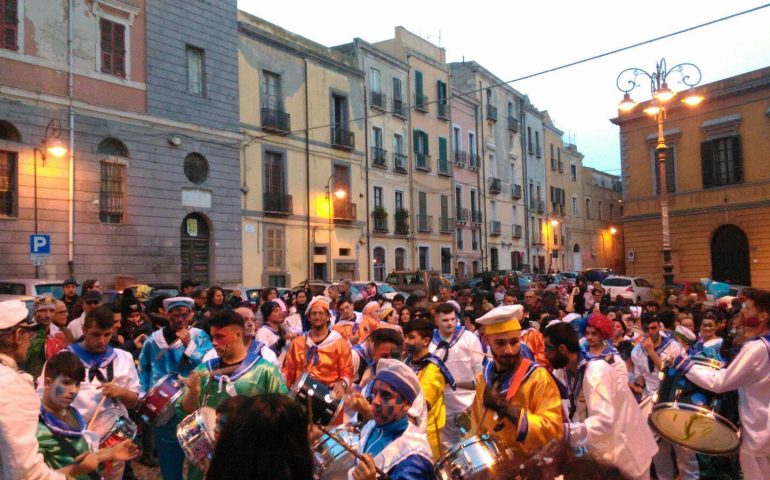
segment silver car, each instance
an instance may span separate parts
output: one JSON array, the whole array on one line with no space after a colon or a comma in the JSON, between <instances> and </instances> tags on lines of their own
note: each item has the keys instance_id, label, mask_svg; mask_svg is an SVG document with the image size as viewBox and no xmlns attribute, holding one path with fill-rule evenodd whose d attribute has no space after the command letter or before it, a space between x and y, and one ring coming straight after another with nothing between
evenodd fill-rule
<instances>
[{"instance_id":1,"label":"silver car","mask_svg":"<svg viewBox=\"0 0 770 480\"><path fill-rule=\"evenodd\" d=\"M639 303L646 302L652 300L651 289L654 288L650 283L641 277L619 276L609 276L602 281L602 288L609 296L613 300L619 295L628 300Z\"/></svg>"}]
</instances>

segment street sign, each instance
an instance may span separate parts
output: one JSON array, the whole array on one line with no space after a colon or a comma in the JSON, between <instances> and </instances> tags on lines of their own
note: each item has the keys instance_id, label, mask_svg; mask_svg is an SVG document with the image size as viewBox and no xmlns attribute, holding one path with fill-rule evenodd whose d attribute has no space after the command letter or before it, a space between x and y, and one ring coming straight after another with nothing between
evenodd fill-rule
<instances>
[{"instance_id":1,"label":"street sign","mask_svg":"<svg viewBox=\"0 0 770 480\"><path fill-rule=\"evenodd\" d=\"M50 256L51 248L50 235L44 234L33 234L29 236L30 250L30 255L33 265L38 266L45 265Z\"/></svg>"},{"instance_id":2,"label":"street sign","mask_svg":"<svg viewBox=\"0 0 770 480\"><path fill-rule=\"evenodd\" d=\"M633 250L628 250L627 253L627 260L630 264L631 263L635 262L635 251Z\"/></svg>"}]
</instances>

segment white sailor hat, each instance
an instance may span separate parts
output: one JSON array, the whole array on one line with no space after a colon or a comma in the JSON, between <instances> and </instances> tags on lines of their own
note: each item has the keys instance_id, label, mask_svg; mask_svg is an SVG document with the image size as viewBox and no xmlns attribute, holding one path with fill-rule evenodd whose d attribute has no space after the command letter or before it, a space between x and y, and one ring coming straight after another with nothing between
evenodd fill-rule
<instances>
[{"instance_id":1,"label":"white sailor hat","mask_svg":"<svg viewBox=\"0 0 770 480\"><path fill-rule=\"evenodd\" d=\"M174 309L180 307L185 306L192 310L194 303L193 298L187 297L179 297L173 297L163 300L163 307L166 312L169 312Z\"/></svg>"},{"instance_id":2,"label":"white sailor hat","mask_svg":"<svg viewBox=\"0 0 770 480\"><path fill-rule=\"evenodd\" d=\"M523 317L524 313L522 305L505 305L494 308L476 320L478 324L485 326L484 333L488 335L501 333L518 330L521 330L521 326L520 321Z\"/></svg>"},{"instance_id":3,"label":"white sailor hat","mask_svg":"<svg viewBox=\"0 0 770 480\"><path fill-rule=\"evenodd\" d=\"M386 383L403 397L407 403L412 404L421 391L420 382L412 368L408 366L400 360L387 358L382 358L377 365L375 379Z\"/></svg>"},{"instance_id":4,"label":"white sailor hat","mask_svg":"<svg viewBox=\"0 0 770 480\"><path fill-rule=\"evenodd\" d=\"M35 328L38 324L29 318L29 312L25 304L19 300L8 300L6 301L0 302L0 330L4 330L13 327L19 326L25 328Z\"/></svg>"},{"instance_id":5,"label":"white sailor hat","mask_svg":"<svg viewBox=\"0 0 770 480\"><path fill-rule=\"evenodd\" d=\"M686 343L691 344L695 343L697 338L695 334L688 328L684 326L680 325L676 327L674 332L674 336L680 338L686 342Z\"/></svg>"}]
</instances>

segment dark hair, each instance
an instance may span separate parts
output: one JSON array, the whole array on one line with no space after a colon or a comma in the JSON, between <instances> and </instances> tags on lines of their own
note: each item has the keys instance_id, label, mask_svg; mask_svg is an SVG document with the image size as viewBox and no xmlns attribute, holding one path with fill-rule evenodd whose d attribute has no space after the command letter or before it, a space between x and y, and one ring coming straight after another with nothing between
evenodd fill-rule
<instances>
[{"instance_id":1,"label":"dark hair","mask_svg":"<svg viewBox=\"0 0 770 480\"><path fill-rule=\"evenodd\" d=\"M85 380L85 368L79 357L69 350L62 350L49 359L45 364L44 373L45 378L53 380L60 375L67 377L79 384Z\"/></svg>"},{"instance_id":2,"label":"dark hair","mask_svg":"<svg viewBox=\"0 0 770 480\"><path fill-rule=\"evenodd\" d=\"M623 332L624 336L627 332L627 328L624 321L623 321L621 317L617 316L613 321L618 323L621 325Z\"/></svg>"},{"instance_id":3,"label":"dark hair","mask_svg":"<svg viewBox=\"0 0 770 480\"><path fill-rule=\"evenodd\" d=\"M434 310L436 314L444 314L451 313L456 315L456 311L454 306L448 302L444 302L437 305Z\"/></svg>"},{"instance_id":4,"label":"dark hair","mask_svg":"<svg viewBox=\"0 0 770 480\"><path fill-rule=\"evenodd\" d=\"M405 300L404 296L401 294L397 294L393 296L392 301L393 302L398 302L396 301L404 302Z\"/></svg>"},{"instance_id":5,"label":"dark hair","mask_svg":"<svg viewBox=\"0 0 770 480\"><path fill-rule=\"evenodd\" d=\"M190 279L186 279L181 282L180 287L180 291L185 289L186 288L191 287L195 287L198 285Z\"/></svg>"},{"instance_id":6,"label":"dark hair","mask_svg":"<svg viewBox=\"0 0 770 480\"><path fill-rule=\"evenodd\" d=\"M770 314L770 292L762 290L756 289L751 289L745 294L746 298L753 301L758 311L761 312Z\"/></svg>"},{"instance_id":7,"label":"dark hair","mask_svg":"<svg viewBox=\"0 0 770 480\"><path fill-rule=\"evenodd\" d=\"M246 328L244 320L240 315L233 311L226 310L214 314L210 320L210 326L213 327L222 328L231 325L235 325L242 329Z\"/></svg>"},{"instance_id":8,"label":"dark hair","mask_svg":"<svg viewBox=\"0 0 770 480\"><path fill-rule=\"evenodd\" d=\"M658 303L652 300L651 300L645 303L646 308L647 307L653 307L658 308L660 307Z\"/></svg>"},{"instance_id":9,"label":"dark hair","mask_svg":"<svg viewBox=\"0 0 770 480\"><path fill-rule=\"evenodd\" d=\"M567 348L569 352L576 353L580 351L580 346L577 334L573 327L569 323L561 322L550 326L545 329L544 336L550 340L552 344L556 347L563 345Z\"/></svg>"},{"instance_id":10,"label":"dark hair","mask_svg":"<svg viewBox=\"0 0 770 480\"><path fill-rule=\"evenodd\" d=\"M675 320L676 318L674 312L670 310L665 310L657 314L658 318L665 328L672 331L675 327Z\"/></svg>"},{"instance_id":11,"label":"dark hair","mask_svg":"<svg viewBox=\"0 0 770 480\"><path fill-rule=\"evenodd\" d=\"M371 333L368 338L372 341L373 346L378 346L384 343L390 343L400 347L403 343L403 337L399 331L393 328L379 328Z\"/></svg>"},{"instance_id":12,"label":"dark hair","mask_svg":"<svg viewBox=\"0 0 770 480\"><path fill-rule=\"evenodd\" d=\"M196 287L193 291L191 295L191 298L195 299L196 298L200 298L203 294L205 292L208 290L202 287Z\"/></svg>"},{"instance_id":13,"label":"dark hair","mask_svg":"<svg viewBox=\"0 0 770 480\"><path fill-rule=\"evenodd\" d=\"M518 298L519 294L519 293L516 289L512 288L510 288L505 291L505 296L509 296Z\"/></svg>"},{"instance_id":14,"label":"dark hair","mask_svg":"<svg viewBox=\"0 0 770 480\"><path fill-rule=\"evenodd\" d=\"M225 294L223 288L219 286L212 286L208 289L207 296L207 305L213 305L212 301L213 303L214 294L218 291L222 292L223 296L224 297L225 297ZM225 302L226 299L227 298L223 298L223 304L224 306Z\"/></svg>"},{"instance_id":15,"label":"dark hair","mask_svg":"<svg viewBox=\"0 0 770 480\"><path fill-rule=\"evenodd\" d=\"M92 290L94 286L98 281L97 279L88 279L83 282L81 287L82 289L82 293Z\"/></svg>"},{"instance_id":16,"label":"dark hair","mask_svg":"<svg viewBox=\"0 0 770 480\"><path fill-rule=\"evenodd\" d=\"M420 318L406 323L402 328L405 336L411 332L415 332L424 338L428 338L432 337L434 329L434 324L428 319L424 318Z\"/></svg>"},{"instance_id":17,"label":"dark hair","mask_svg":"<svg viewBox=\"0 0 770 480\"><path fill-rule=\"evenodd\" d=\"M337 302L337 306L339 309L339 306L345 303L349 303L352 307L353 303L353 302L351 298L347 296L342 297L338 298Z\"/></svg>"},{"instance_id":18,"label":"dark hair","mask_svg":"<svg viewBox=\"0 0 770 480\"><path fill-rule=\"evenodd\" d=\"M164 293L159 294L150 300L147 306L147 313L148 315L152 313L158 313L163 306L163 301L169 298L172 298L170 294L164 292Z\"/></svg>"},{"instance_id":19,"label":"dark hair","mask_svg":"<svg viewBox=\"0 0 770 480\"><path fill-rule=\"evenodd\" d=\"M650 312L643 312L641 316L641 323L643 328L646 328L652 323L660 322L659 316Z\"/></svg>"},{"instance_id":20,"label":"dark hair","mask_svg":"<svg viewBox=\"0 0 770 480\"><path fill-rule=\"evenodd\" d=\"M260 311L262 315L264 323L266 323L269 316L270 316L274 309L280 308L278 303L273 301L265 301L260 307Z\"/></svg>"},{"instance_id":21,"label":"dark hair","mask_svg":"<svg viewBox=\"0 0 770 480\"><path fill-rule=\"evenodd\" d=\"M87 313L84 319L83 326L83 331L93 328L97 328L101 330L105 330L113 328L115 324L112 309L106 306L100 306Z\"/></svg>"},{"instance_id":22,"label":"dark hair","mask_svg":"<svg viewBox=\"0 0 770 480\"><path fill-rule=\"evenodd\" d=\"M260 480L269 478L276 480L305 480L313 477L313 457L307 433L307 416L298 402L283 394L265 394L245 399L242 403L228 419L216 447L206 478L212 480L239 478L245 480ZM248 445L259 448L243 448Z\"/></svg>"},{"instance_id":23,"label":"dark hair","mask_svg":"<svg viewBox=\"0 0 770 480\"><path fill-rule=\"evenodd\" d=\"M243 395L237 395L235 396L230 396L221 403L216 407L216 414L224 414L229 417L235 414L240 407L250 398Z\"/></svg>"}]
</instances>

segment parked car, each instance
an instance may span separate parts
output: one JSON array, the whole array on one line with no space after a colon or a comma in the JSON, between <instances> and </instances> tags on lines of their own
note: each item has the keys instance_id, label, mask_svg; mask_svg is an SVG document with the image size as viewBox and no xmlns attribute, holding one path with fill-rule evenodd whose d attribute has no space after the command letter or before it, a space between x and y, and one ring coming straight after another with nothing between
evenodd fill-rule
<instances>
[{"instance_id":1,"label":"parked car","mask_svg":"<svg viewBox=\"0 0 770 480\"><path fill-rule=\"evenodd\" d=\"M577 272L561 272L554 275L553 283L558 284L562 284L560 283L565 282L570 287L574 287L576 283L579 273Z\"/></svg>"},{"instance_id":2,"label":"parked car","mask_svg":"<svg viewBox=\"0 0 770 480\"><path fill-rule=\"evenodd\" d=\"M47 280L23 278L9 278L7 279L0 279L0 294L15 295L25 295L33 297L45 294L49 294L56 298L61 298L63 295L63 281L59 280Z\"/></svg>"},{"instance_id":3,"label":"parked car","mask_svg":"<svg viewBox=\"0 0 770 480\"><path fill-rule=\"evenodd\" d=\"M746 294L746 291L752 288L752 287L744 285L730 284L729 287L729 295L735 297L739 297Z\"/></svg>"},{"instance_id":4,"label":"parked car","mask_svg":"<svg viewBox=\"0 0 770 480\"><path fill-rule=\"evenodd\" d=\"M438 291L441 286L451 286L450 282L438 271L427 271L414 270L410 271L398 271L389 273L385 281L396 289L410 293L420 289L430 296L438 294Z\"/></svg>"},{"instance_id":5,"label":"parked car","mask_svg":"<svg viewBox=\"0 0 770 480\"><path fill-rule=\"evenodd\" d=\"M258 302L258 300L262 292L266 287L247 287L245 286L240 288L241 294L241 299L244 301L248 301L255 306ZM272 287L276 289L279 297L283 295L286 291L291 291L293 290L285 287Z\"/></svg>"},{"instance_id":6,"label":"parked car","mask_svg":"<svg viewBox=\"0 0 770 480\"><path fill-rule=\"evenodd\" d=\"M601 282L609 276L614 275L614 273L611 269L607 268L589 268L582 272L585 277L587 282L592 282L597 281Z\"/></svg>"},{"instance_id":7,"label":"parked car","mask_svg":"<svg viewBox=\"0 0 770 480\"><path fill-rule=\"evenodd\" d=\"M409 293L398 290L389 284L384 282L374 282L377 286L378 296L391 301L396 294L401 294L405 299L409 297ZM356 282L351 282L352 295L351 296L354 302L355 302L364 297L364 292L370 281L358 281ZM338 283L334 284L338 286Z\"/></svg>"},{"instance_id":8,"label":"parked car","mask_svg":"<svg viewBox=\"0 0 770 480\"><path fill-rule=\"evenodd\" d=\"M311 291L313 296L317 296L322 295L327 288L332 285L332 283L324 280L312 280L307 282L307 286L304 282L293 287L292 289L295 293L303 288L307 288Z\"/></svg>"},{"instance_id":9,"label":"parked car","mask_svg":"<svg viewBox=\"0 0 770 480\"><path fill-rule=\"evenodd\" d=\"M654 287L644 279L640 277L620 276L608 276L602 282L602 287L613 301L619 295L628 300L634 301L638 303L645 302L652 300L651 289Z\"/></svg>"}]
</instances>

